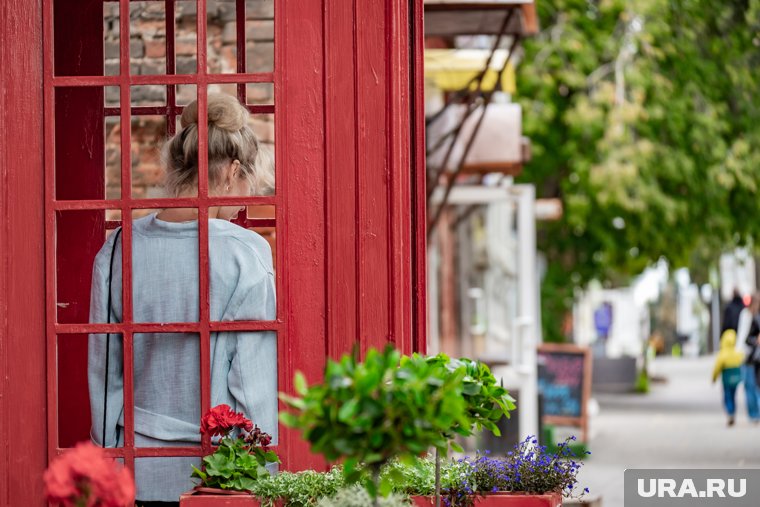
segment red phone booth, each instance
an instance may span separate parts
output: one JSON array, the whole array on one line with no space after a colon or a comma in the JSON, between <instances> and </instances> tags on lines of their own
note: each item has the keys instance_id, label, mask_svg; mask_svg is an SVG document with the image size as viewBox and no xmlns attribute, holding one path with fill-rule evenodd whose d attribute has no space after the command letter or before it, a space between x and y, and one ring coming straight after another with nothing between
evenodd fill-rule
<instances>
[{"instance_id":1,"label":"red phone booth","mask_svg":"<svg viewBox=\"0 0 760 507\"><path fill-rule=\"evenodd\" d=\"M107 450L131 468L140 458L203 455L204 447L142 448L134 446L132 337L138 332L196 333L200 350L201 410L210 408L209 339L214 332L271 330L277 332L279 389L288 392L296 369L317 380L327 357L336 357L358 342L363 350L392 343L405 352L424 348L425 311L424 288L425 211L422 82L422 0L5 0L0 7L0 162L2 222L0 229L0 419L0 506L42 505L42 473L51 458L89 436L90 421L86 371L88 333L108 332L120 336L123 343L125 446ZM231 93L247 106L259 137L272 148L276 185L269 194L242 198L210 197L205 170L205 124L201 122L200 178L197 197L169 198L156 193L157 146L175 131L183 106L197 97L204 118L208 92ZM131 262L132 219L158 208L197 208L199 219L199 318L197 322L135 322L132 315ZM224 204L246 206L249 211L236 222L259 232L272 244L276 269L277 317L274 321L213 322L209 313L208 208ZM95 325L88 321L92 261L108 234L120 224L123 235L123 321ZM294 432L280 428L279 454L290 469L323 466Z\"/></svg>"}]
</instances>

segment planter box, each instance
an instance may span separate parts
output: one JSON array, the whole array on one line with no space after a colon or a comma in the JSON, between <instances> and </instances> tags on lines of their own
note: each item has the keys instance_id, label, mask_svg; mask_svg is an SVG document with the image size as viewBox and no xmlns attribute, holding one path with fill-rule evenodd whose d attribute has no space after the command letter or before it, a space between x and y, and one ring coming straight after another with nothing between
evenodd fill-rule
<instances>
[{"instance_id":1,"label":"planter box","mask_svg":"<svg viewBox=\"0 0 760 507\"><path fill-rule=\"evenodd\" d=\"M218 490L210 488L199 488L186 492L180 496L180 507L260 507L260 502L253 496L247 493L241 492Z\"/></svg>"},{"instance_id":2,"label":"planter box","mask_svg":"<svg viewBox=\"0 0 760 507\"><path fill-rule=\"evenodd\" d=\"M562 504L562 495L558 493L552 494L534 495L515 493L491 493L484 495L479 495L475 497L474 505L477 507L560 507ZM435 507L435 497L430 497L412 496L413 504L417 507Z\"/></svg>"}]
</instances>

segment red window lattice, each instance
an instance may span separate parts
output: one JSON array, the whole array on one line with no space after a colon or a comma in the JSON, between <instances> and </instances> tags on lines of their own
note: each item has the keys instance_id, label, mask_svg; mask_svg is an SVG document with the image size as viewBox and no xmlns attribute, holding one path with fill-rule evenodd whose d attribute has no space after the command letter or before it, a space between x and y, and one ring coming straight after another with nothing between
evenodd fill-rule
<instances>
[{"instance_id":1,"label":"red window lattice","mask_svg":"<svg viewBox=\"0 0 760 507\"><path fill-rule=\"evenodd\" d=\"M55 8L70 9L77 3L43 0L44 16L44 64L46 249L47 293L48 445L50 458L63 451L59 436L59 388L60 368L58 353L59 341L71 336L98 333L121 334L123 343L125 446L106 450L111 456L122 458L126 466L133 470L136 457L201 456L210 450L210 442L205 438L199 447L172 447L136 448L134 435L133 364L133 337L135 333L170 332L197 333L200 337L200 387L201 413L210 408L210 334L221 331L276 331L278 338L278 356L284 357L286 334L281 262L283 249L275 247L277 320L269 322L252 321L216 322L210 320L209 286L208 207L225 205L274 207L274 218L251 218L244 216L236 222L244 227L273 228L282 236L283 189L279 182L275 195L233 198L209 196L207 164L207 124L200 121L198 197L182 198L135 198L132 191L132 118L150 115L166 116L166 135L172 135L176 128L176 118L183 111L177 100L177 86L194 85L197 91L200 118L206 117L208 87L215 85L235 85L237 97L254 114L276 115L274 104L248 104L247 83L273 84L276 104L278 67L276 52L273 72L247 72L246 51L246 0L229 0L235 7L236 47L236 72L224 74L208 72L207 29L207 0L196 0L196 33L197 69L195 73L176 74L174 9L181 0L149 0L163 4L165 15L165 73L149 75L132 74L130 63L130 0L103 0L119 5L119 75L56 75ZM57 242L68 241L58 235L57 218L61 212L96 211L104 214L109 210L118 210L126 219L140 210L178 207L197 208L199 220L199 321L195 323L135 323L133 317L132 282L132 220L106 220L105 228L123 225L122 271L123 322L108 324L58 322ZM63 166L56 153L56 93L58 89L80 87L119 87L119 106L102 107L103 115L120 119L120 180L120 198L88 199L60 199L56 192L56 167ZM131 86L158 85L166 88L166 102L160 106L132 105ZM279 361L280 382L291 373L283 361ZM275 160L279 158L280 146L275 151Z\"/></svg>"}]
</instances>

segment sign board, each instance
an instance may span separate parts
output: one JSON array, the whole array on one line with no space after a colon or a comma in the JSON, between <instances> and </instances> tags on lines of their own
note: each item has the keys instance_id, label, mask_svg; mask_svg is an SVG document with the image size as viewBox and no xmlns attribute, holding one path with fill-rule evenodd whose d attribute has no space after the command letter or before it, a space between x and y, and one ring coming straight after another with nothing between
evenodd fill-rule
<instances>
[{"instance_id":1,"label":"sign board","mask_svg":"<svg viewBox=\"0 0 760 507\"><path fill-rule=\"evenodd\" d=\"M588 441L588 431L587 404L590 397L592 376L591 353L589 348L566 344L540 344L538 348L538 381L539 391L543 398L543 418L545 423L581 427L584 442Z\"/></svg>"}]
</instances>

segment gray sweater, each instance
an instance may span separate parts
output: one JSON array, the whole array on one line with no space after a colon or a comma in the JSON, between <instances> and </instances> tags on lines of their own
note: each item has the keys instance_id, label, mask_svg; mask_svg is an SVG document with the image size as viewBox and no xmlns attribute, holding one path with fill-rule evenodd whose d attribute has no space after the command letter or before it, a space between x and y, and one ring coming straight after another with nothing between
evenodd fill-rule
<instances>
[{"instance_id":1,"label":"gray sweater","mask_svg":"<svg viewBox=\"0 0 760 507\"><path fill-rule=\"evenodd\" d=\"M198 446L200 441L200 368L199 335L191 333L145 333L134 335L134 419L136 447ZM174 223L158 220L154 214L133 221L133 313L135 322L168 323L197 322L199 318L198 231L197 222ZM271 253L268 243L258 234L223 220L211 219L209 223L210 313L212 321L257 320L274 320L276 316L274 280ZM212 406L225 403L249 417L265 431L277 438L277 344L274 332L226 332L211 334L210 366ZM138 499L145 501L178 501L179 494L192 488L191 464L199 465L200 458L137 458L134 465ZM121 336L111 335L109 341L108 384L105 437L107 447L122 446L124 439L123 358ZM92 422L91 439L102 446L106 363L106 334L92 334L89 339L88 373ZM90 323L107 323L108 280L114 237L112 233L94 260L91 297ZM114 255L110 322L122 322L121 236Z\"/></svg>"}]
</instances>

